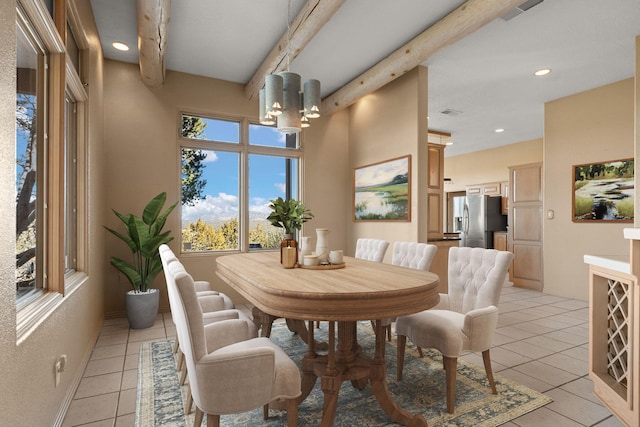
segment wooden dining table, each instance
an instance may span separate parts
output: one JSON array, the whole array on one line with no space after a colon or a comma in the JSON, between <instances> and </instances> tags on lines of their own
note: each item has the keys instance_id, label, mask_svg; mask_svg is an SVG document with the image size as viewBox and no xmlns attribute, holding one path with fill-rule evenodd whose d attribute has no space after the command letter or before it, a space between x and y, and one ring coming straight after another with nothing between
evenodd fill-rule
<instances>
[{"instance_id":1,"label":"wooden dining table","mask_svg":"<svg viewBox=\"0 0 640 427\"><path fill-rule=\"evenodd\" d=\"M439 279L437 275L424 271L347 257L343 268L332 269L282 268L278 252L254 252L217 257L217 275L259 309L273 316L308 321L307 350L301 362L302 376L302 402L310 393L319 377L323 394L322 427L332 426L336 416L339 388L344 381L350 381L355 388L362 389L369 383L380 406L393 421L408 426L426 426L427 422L421 414L410 414L395 402L386 384L385 333L381 320L414 313L433 307L439 300L437 289ZM365 355L357 340L357 322L361 320L374 320L376 338L375 355ZM313 321L328 321L328 354L319 354L315 349Z\"/></svg>"}]
</instances>

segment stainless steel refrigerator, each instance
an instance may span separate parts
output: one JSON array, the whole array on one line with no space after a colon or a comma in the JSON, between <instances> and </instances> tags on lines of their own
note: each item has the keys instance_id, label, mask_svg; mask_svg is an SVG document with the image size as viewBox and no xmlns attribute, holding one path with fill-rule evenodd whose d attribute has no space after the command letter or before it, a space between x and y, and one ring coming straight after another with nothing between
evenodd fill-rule
<instances>
[{"instance_id":1,"label":"stainless steel refrigerator","mask_svg":"<svg viewBox=\"0 0 640 427\"><path fill-rule=\"evenodd\" d=\"M496 231L506 231L507 227L507 216L502 215L501 201L501 197L495 197L479 195L467 195L463 215L463 227L461 235L461 246L468 247L472 247L493 248L493 233Z\"/></svg>"}]
</instances>

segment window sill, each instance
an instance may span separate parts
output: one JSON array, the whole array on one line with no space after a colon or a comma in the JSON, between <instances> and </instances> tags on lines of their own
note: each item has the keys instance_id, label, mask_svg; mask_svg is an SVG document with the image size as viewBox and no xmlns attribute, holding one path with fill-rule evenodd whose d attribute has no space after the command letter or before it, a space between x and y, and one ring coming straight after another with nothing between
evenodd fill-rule
<instances>
[{"instance_id":1,"label":"window sill","mask_svg":"<svg viewBox=\"0 0 640 427\"><path fill-rule=\"evenodd\" d=\"M57 308L61 306L65 299L62 294L55 292L46 292L36 298L25 307L17 312L16 333L17 337L16 344L19 345L49 317ZM65 279L66 296L70 295L89 279L85 273L77 272Z\"/></svg>"}]
</instances>

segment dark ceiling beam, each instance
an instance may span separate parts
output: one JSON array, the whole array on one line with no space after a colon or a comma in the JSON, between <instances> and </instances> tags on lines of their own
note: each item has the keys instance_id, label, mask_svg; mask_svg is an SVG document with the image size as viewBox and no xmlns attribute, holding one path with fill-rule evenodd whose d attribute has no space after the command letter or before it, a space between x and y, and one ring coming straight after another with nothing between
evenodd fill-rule
<instances>
[{"instance_id":1,"label":"dark ceiling beam","mask_svg":"<svg viewBox=\"0 0 640 427\"><path fill-rule=\"evenodd\" d=\"M346 0L308 0L290 25L290 35L287 30L281 37L246 85L245 92L248 99L256 98L259 91L264 85L265 77L269 74L285 71L287 67L287 54L291 51L290 60L292 62L342 5Z\"/></svg>"}]
</instances>

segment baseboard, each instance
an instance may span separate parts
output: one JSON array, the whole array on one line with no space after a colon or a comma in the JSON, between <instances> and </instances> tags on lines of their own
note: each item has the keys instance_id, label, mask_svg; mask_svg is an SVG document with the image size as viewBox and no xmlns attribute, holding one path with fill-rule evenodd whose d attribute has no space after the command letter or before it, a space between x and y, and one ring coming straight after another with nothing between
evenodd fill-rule
<instances>
[{"instance_id":1,"label":"baseboard","mask_svg":"<svg viewBox=\"0 0 640 427\"><path fill-rule=\"evenodd\" d=\"M82 359L75 375L60 406L59 410L56 417L51 427L62 427L63 423L73 399L83 377L85 371L98 338L102 325L102 323L95 333L94 339L90 340L91 344Z\"/></svg>"}]
</instances>

